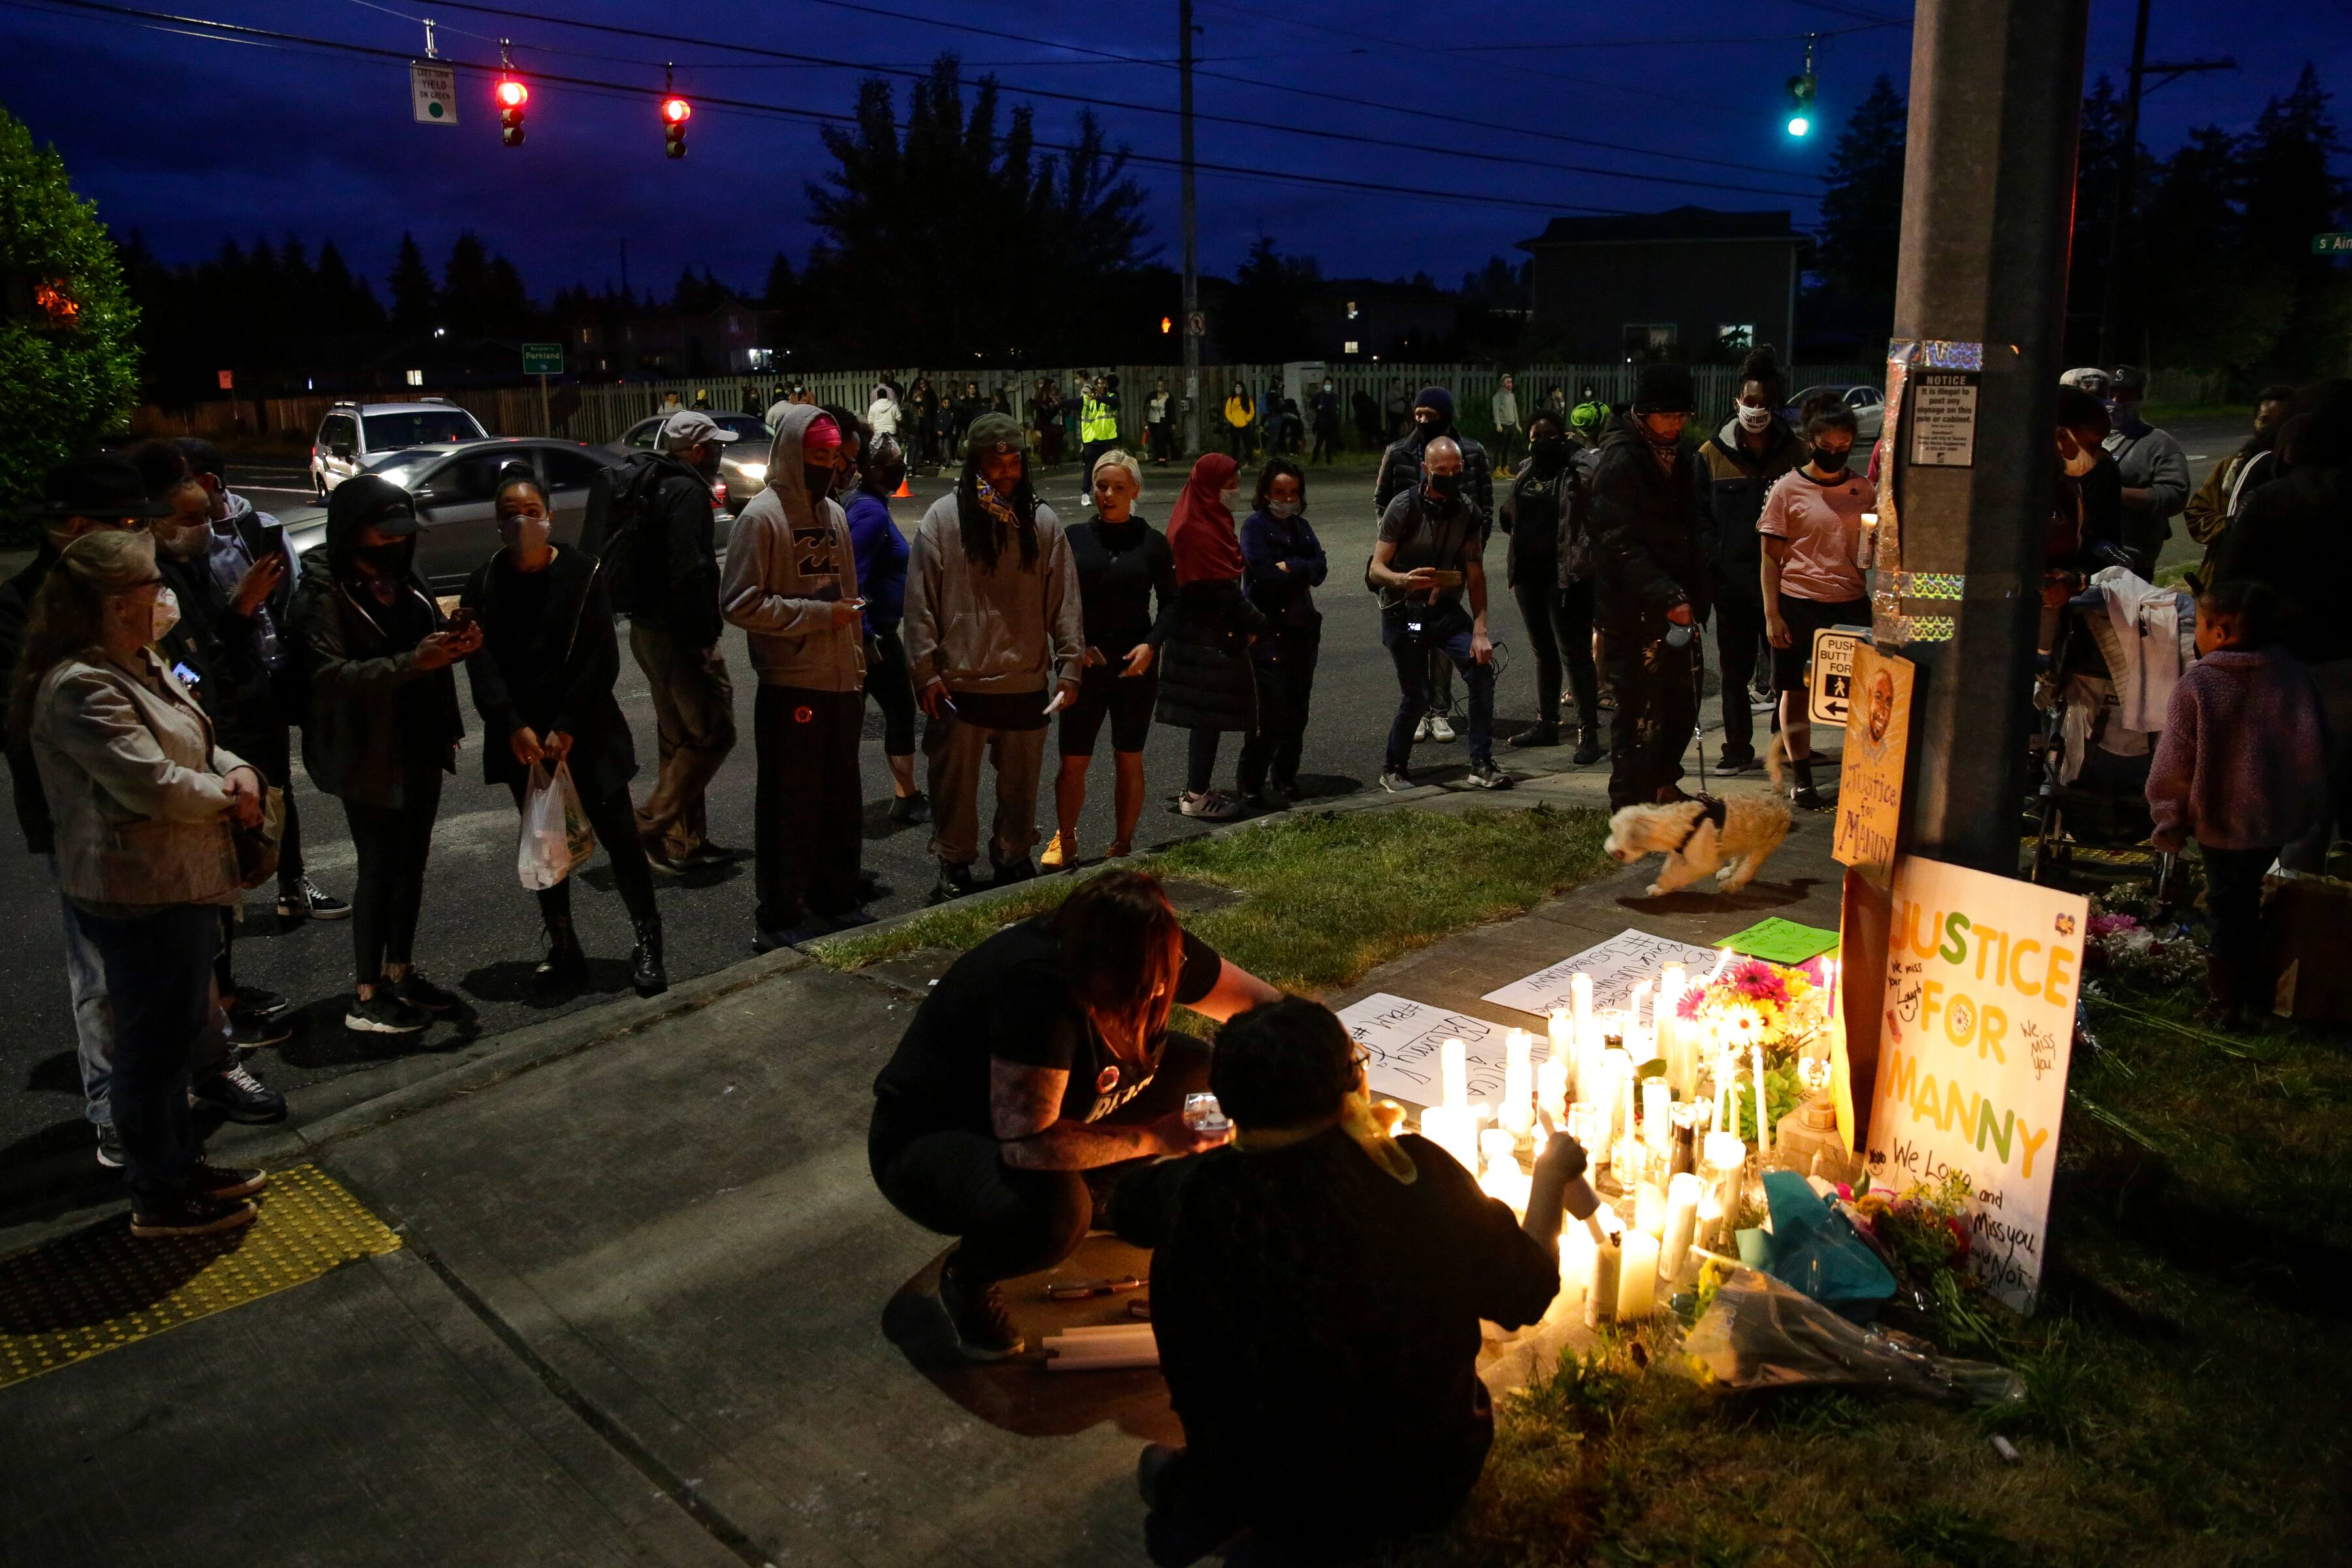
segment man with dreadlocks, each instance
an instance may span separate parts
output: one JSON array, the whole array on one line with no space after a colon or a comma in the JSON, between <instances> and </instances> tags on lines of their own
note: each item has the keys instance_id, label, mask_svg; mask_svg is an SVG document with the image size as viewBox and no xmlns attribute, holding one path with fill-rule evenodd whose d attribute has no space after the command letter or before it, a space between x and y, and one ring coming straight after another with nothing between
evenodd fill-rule
<instances>
[{"instance_id":1,"label":"man with dreadlocks","mask_svg":"<svg viewBox=\"0 0 2352 1568\"><path fill-rule=\"evenodd\" d=\"M934 903L974 890L971 868L979 851L977 807L982 754L996 770L996 811L988 851L998 884L1030 879L1040 769L1049 717L1078 692L1086 647L1075 561L1055 512L1039 500L1026 475L1024 433L1008 415L991 413L976 417L967 433L967 458L955 489L928 509L911 541L902 631L909 671L927 721L923 740L936 828L929 848L940 863Z\"/></svg>"}]
</instances>

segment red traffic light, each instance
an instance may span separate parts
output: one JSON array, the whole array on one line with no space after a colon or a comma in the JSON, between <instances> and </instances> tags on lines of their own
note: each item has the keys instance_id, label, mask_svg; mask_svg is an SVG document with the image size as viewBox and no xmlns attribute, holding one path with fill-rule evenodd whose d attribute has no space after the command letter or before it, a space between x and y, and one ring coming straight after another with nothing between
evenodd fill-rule
<instances>
[{"instance_id":1,"label":"red traffic light","mask_svg":"<svg viewBox=\"0 0 2352 1568\"><path fill-rule=\"evenodd\" d=\"M502 106L511 109L523 107L530 95L525 83L513 78L505 78L499 82L496 89L497 99Z\"/></svg>"},{"instance_id":2,"label":"red traffic light","mask_svg":"<svg viewBox=\"0 0 2352 1568\"><path fill-rule=\"evenodd\" d=\"M1160 320L1160 329L1163 335L1169 334L1172 329L1172 319L1164 315Z\"/></svg>"},{"instance_id":3,"label":"red traffic light","mask_svg":"<svg viewBox=\"0 0 2352 1568\"><path fill-rule=\"evenodd\" d=\"M682 98L673 96L664 100L661 105L661 113L666 121L673 125L679 125L690 118L692 111L691 104Z\"/></svg>"}]
</instances>

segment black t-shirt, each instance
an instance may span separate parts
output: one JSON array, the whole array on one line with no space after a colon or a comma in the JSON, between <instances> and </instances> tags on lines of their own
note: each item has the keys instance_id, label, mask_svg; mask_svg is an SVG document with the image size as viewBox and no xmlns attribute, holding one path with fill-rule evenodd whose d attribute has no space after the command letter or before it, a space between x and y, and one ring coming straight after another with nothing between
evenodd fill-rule
<instances>
[{"instance_id":1,"label":"black t-shirt","mask_svg":"<svg viewBox=\"0 0 2352 1568\"><path fill-rule=\"evenodd\" d=\"M925 999L875 1086L894 1130L905 1135L951 1129L993 1134L989 1103L992 1059L1069 1073L1061 1115L1066 1121L1092 1121L1108 1114L1145 1088L1156 1071L1162 1041L1152 1041L1149 1059L1133 1067L1116 1058L1073 995L1048 915L1008 926L957 960ZM1190 1005L1206 996L1216 984L1223 962L1215 950L1187 931L1175 1001Z\"/></svg>"},{"instance_id":2,"label":"black t-shirt","mask_svg":"<svg viewBox=\"0 0 2352 1568\"><path fill-rule=\"evenodd\" d=\"M1380 521L1377 538L1396 545L1388 564L1391 570L1402 574L1425 566L1444 572L1465 573L1469 560L1483 552L1484 536L1477 510L1461 497L1443 503L1430 501L1415 489L1393 497ZM1407 603L1451 603L1463 598L1465 584L1433 590L1429 595L1382 594L1384 605L1396 598Z\"/></svg>"},{"instance_id":3,"label":"black t-shirt","mask_svg":"<svg viewBox=\"0 0 2352 1568\"><path fill-rule=\"evenodd\" d=\"M1561 497L1571 487L1572 468L1564 462L1557 470L1546 474L1531 465L1514 480L1512 540L1515 560L1522 563L1557 561Z\"/></svg>"},{"instance_id":4,"label":"black t-shirt","mask_svg":"<svg viewBox=\"0 0 2352 1568\"><path fill-rule=\"evenodd\" d=\"M1137 520L1114 524L1097 517L1065 530L1080 586L1085 640L1117 666L1138 643L1160 644L1166 634L1165 622L1172 618L1177 589L1172 554L1163 534ZM1155 592L1160 614L1152 614Z\"/></svg>"}]
</instances>

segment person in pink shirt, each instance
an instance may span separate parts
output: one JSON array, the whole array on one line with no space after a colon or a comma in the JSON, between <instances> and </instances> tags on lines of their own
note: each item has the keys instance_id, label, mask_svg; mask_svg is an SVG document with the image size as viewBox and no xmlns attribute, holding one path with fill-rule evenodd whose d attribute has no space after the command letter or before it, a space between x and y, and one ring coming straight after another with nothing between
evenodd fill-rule
<instances>
[{"instance_id":1,"label":"person in pink shirt","mask_svg":"<svg viewBox=\"0 0 2352 1568\"><path fill-rule=\"evenodd\" d=\"M1807 461L1774 482L1757 525L1763 547L1760 569L1767 635L1773 649L1772 683L1780 702L1780 726L1797 777L1791 798L1801 806L1816 810L1824 805L1813 780L1806 686L1813 634L1821 628L1842 625L1868 626L1870 616L1864 576L1858 563L1862 512L1874 503L1869 483L1847 467L1857 434L1854 414L1840 403L1823 399L1805 410L1804 433L1810 449Z\"/></svg>"}]
</instances>

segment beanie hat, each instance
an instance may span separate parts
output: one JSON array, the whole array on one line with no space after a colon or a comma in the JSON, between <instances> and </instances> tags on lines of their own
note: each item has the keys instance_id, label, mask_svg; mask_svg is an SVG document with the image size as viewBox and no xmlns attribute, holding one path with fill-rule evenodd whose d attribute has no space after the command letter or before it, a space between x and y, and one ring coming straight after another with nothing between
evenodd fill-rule
<instances>
[{"instance_id":1,"label":"beanie hat","mask_svg":"<svg viewBox=\"0 0 2352 1568\"><path fill-rule=\"evenodd\" d=\"M1413 405L1415 408L1427 407L1438 410L1449 423L1454 416L1454 405L1450 392L1440 386L1432 385L1423 389L1416 395Z\"/></svg>"},{"instance_id":2,"label":"beanie hat","mask_svg":"<svg viewBox=\"0 0 2352 1568\"><path fill-rule=\"evenodd\" d=\"M966 435L966 451L973 458L992 450L1025 453L1025 440L1022 427L1010 415L990 411L974 419Z\"/></svg>"},{"instance_id":3,"label":"beanie hat","mask_svg":"<svg viewBox=\"0 0 2352 1568\"><path fill-rule=\"evenodd\" d=\"M1696 400L1693 377L1686 365L1666 363L1651 363L1640 367L1633 406L1634 413L1696 413Z\"/></svg>"}]
</instances>

